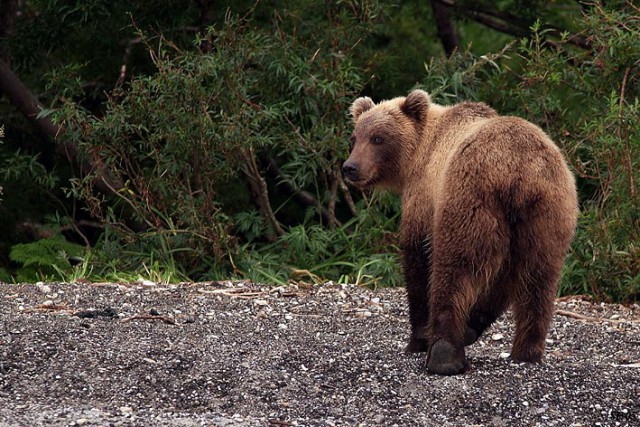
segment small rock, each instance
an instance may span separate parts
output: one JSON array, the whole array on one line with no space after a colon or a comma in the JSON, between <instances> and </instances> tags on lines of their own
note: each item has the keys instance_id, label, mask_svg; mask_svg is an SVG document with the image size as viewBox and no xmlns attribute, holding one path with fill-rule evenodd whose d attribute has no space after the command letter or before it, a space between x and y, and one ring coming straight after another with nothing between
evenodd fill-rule
<instances>
[{"instance_id":1,"label":"small rock","mask_svg":"<svg viewBox=\"0 0 640 427\"><path fill-rule=\"evenodd\" d=\"M283 323L279 324L278 325L278 329L285 330L288 328L286 324L281 324Z\"/></svg>"},{"instance_id":2,"label":"small rock","mask_svg":"<svg viewBox=\"0 0 640 427\"><path fill-rule=\"evenodd\" d=\"M510 353L506 352L501 352L499 355L500 358L505 359L510 357Z\"/></svg>"},{"instance_id":3,"label":"small rock","mask_svg":"<svg viewBox=\"0 0 640 427\"><path fill-rule=\"evenodd\" d=\"M266 300L262 299L256 299L254 302L254 304L260 306L264 306L268 305L268 302Z\"/></svg>"},{"instance_id":4,"label":"small rock","mask_svg":"<svg viewBox=\"0 0 640 427\"><path fill-rule=\"evenodd\" d=\"M500 333L496 333L492 335L491 338L494 341L499 341L503 339L504 337L504 335Z\"/></svg>"},{"instance_id":5,"label":"small rock","mask_svg":"<svg viewBox=\"0 0 640 427\"><path fill-rule=\"evenodd\" d=\"M84 418L80 418L75 421L76 425L80 426L85 425L89 422L88 419Z\"/></svg>"},{"instance_id":6,"label":"small rock","mask_svg":"<svg viewBox=\"0 0 640 427\"><path fill-rule=\"evenodd\" d=\"M136 283L140 284L145 287L153 287L157 285L155 282L145 279L144 280L141 276L136 282Z\"/></svg>"},{"instance_id":7,"label":"small rock","mask_svg":"<svg viewBox=\"0 0 640 427\"><path fill-rule=\"evenodd\" d=\"M48 294L50 294L52 291L51 287L42 283L43 282L38 282L36 285L38 289L41 293Z\"/></svg>"}]
</instances>

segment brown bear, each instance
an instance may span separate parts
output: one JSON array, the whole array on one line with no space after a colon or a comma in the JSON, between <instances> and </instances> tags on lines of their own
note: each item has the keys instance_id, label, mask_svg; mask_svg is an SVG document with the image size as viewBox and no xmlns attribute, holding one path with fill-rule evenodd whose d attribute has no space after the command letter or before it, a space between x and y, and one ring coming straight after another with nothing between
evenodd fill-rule
<instances>
[{"instance_id":1,"label":"brown bear","mask_svg":"<svg viewBox=\"0 0 640 427\"><path fill-rule=\"evenodd\" d=\"M350 108L355 127L351 140L351 153L342 170L348 182L358 188L386 188L402 194L400 239L408 299L411 331L407 352L428 352L427 369L434 373L448 375L460 373L468 369L464 348L475 341L507 308L512 307L516 328L511 357L515 361L540 362L545 348L545 340L554 310L553 304L564 259L576 227L578 211L575 181L560 150L540 128L520 118L499 115L484 103L465 102L450 106L433 104L425 91L415 90L408 95L375 104L368 96L357 99Z\"/></svg>"}]
</instances>

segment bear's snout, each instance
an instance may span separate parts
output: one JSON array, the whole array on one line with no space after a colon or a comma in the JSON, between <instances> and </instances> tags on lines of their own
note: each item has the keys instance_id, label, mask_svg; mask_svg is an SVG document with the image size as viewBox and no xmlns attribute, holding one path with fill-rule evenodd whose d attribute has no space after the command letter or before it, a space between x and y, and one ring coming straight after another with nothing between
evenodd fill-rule
<instances>
[{"instance_id":1,"label":"bear's snout","mask_svg":"<svg viewBox=\"0 0 640 427\"><path fill-rule=\"evenodd\" d=\"M348 180L353 182L358 181L358 176L359 168L357 163L351 160L347 160L343 165L342 170L343 174L347 179Z\"/></svg>"}]
</instances>

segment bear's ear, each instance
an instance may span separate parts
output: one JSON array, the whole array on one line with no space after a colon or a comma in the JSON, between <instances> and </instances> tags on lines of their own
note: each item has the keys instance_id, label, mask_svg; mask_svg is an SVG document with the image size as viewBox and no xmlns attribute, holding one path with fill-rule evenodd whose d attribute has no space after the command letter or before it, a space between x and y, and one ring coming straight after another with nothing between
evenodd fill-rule
<instances>
[{"instance_id":1,"label":"bear's ear","mask_svg":"<svg viewBox=\"0 0 640 427\"><path fill-rule=\"evenodd\" d=\"M424 119L431 101L428 93L422 90L414 90L406 97L400 108L403 113L418 122L422 122Z\"/></svg>"},{"instance_id":2,"label":"bear's ear","mask_svg":"<svg viewBox=\"0 0 640 427\"><path fill-rule=\"evenodd\" d=\"M354 101L349 110L354 122L356 122L360 115L374 107L375 105L371 98L367 97L360 97Z\"/></svg>"}]
</instances>

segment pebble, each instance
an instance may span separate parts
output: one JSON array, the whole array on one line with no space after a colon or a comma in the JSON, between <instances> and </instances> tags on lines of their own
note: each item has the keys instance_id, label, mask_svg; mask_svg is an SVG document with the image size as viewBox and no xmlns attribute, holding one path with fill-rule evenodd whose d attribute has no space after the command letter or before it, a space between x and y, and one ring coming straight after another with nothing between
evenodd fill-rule
<instances>
[{"instance_id":1,"label":"pebble","mask_svg":"<svg viewBox=\"0 0 640 427\"><path fill-rule=\"evenodd\" d=\"M136 282L136 283L140 284L144 287L153 287L157 285L155 282L145 279L144 280L141 276Z\"/></svg>"},{"instance_id":2,"label":"pebble","mask_svg":"<svg viewBox=\"0 0 640 427\"><path fill-rule=\"evenodd\" d=\"M360 318L365 318L370 317L372 316L372 312L367 310L359 310L355 313L355 317Z\"/></svg>"},{"instance_id":3,"label":"pebble","mask_svg":"<svg viewBox=\"0 0 640 427\"><path fill-rule=\"evenodd\" d=\"M499 341L503 339L504 337L504 335L500 333L496 333L492 335L491 338L494 341Z\"/></svg>"},{"instance_id":4,"label":"pebble","mask_svg":"<svg viewBox=\"0 0 640 427\"><path fill-rule=\"evenodd\" d=\"M38 289L41 293L48 294L50 294L52 291L51 287L42 283L43 282L38 282L36 285Z\"/></svg>"}]
</instances>

